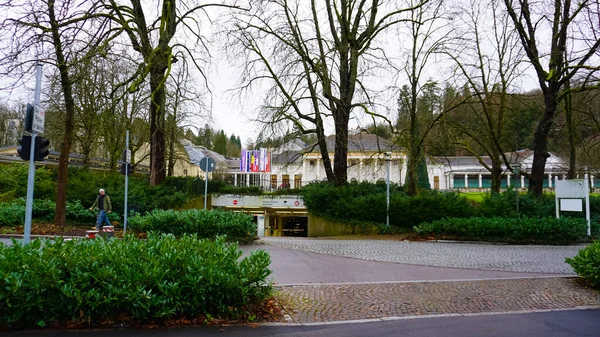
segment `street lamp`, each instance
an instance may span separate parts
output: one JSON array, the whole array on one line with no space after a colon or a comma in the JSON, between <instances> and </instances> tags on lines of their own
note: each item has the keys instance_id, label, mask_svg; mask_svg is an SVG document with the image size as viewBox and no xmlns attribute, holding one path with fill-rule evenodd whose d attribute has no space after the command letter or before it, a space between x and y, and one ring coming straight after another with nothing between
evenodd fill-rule
<instances>
[{"instance_id":1,"label":"street lamp","mask_svg":"<svg viewBox=\"0 0 600 337\"><path fill-rule=\"evenodd\" d=\"M512 164L513 170L513 172L515 173L515 177L516 195L516 211L519 212L519 192L518 181L521 168L521 165L519 164L514 164L513 166Z\"/></svg>"},{"instance_id":2,"label":"street lamp","mask_svg":"<svg viewBox=\"0 0 600 337\"><path fill-rule=\"evenodd\" d=\"M386 225L389 230L389 216L390 194L390 190L389 186L390 182L390 172L391 152L386 152L384 153L386 164L386 169L387 173L386 182Z\"/></svg>"}]
</instances>

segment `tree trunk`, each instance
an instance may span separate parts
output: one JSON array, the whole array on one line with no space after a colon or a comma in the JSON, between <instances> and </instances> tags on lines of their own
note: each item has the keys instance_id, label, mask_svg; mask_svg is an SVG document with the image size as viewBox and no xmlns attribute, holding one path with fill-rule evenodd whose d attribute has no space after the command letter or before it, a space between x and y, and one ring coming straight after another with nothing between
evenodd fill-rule
<instances>
[{"instance_id":1,"label":"tree trunk","mask_svg":"<svg viewBox=\"0 0 600 337\"><path fill-rule=\"evenodd\" d=\"M60 74L60 79L65 101L65 126L63 140L61 146L58 171L57 184L56 206L55 210L54 225L63 226L66 224L66 206L69 158L73 136L75 109L75 105L72 90L72 83L69 77L68 69L63 51L58 24L56 20L54 8L54 1L50 0L48 3L49 16L52 33L53 44L55 49L56 58Z\"/></svg>"},{"instance_id":2,"label":"tree trunk","mask_svg":"<svg viewBox=\"0 0 600 337\"><path fill-rule=\"evenodd\" d=\"M497 194L499 193L501 188L502 172L502 166L501 168L502 161L499 154L494 154L492 158L491 177L491 193L493 194Z\"/></svg>"},{"instance_id":3,"label":"tree trunk","mask_svg":"<svg viewBox=\"0 0 600 337\"><path fill-rule=\"evenodd\" d=\"M343 185L347 183L347 163L348 141L348 133L349 113L338 111L335 117L335 128L336 134L335 141L334 164L334 183L339 186Z\"/></svg>"},{"instance_id":4,"label":"tree trunk","mask_svg":"<svg viewBox=\"0 0 600 337\"><path fill-rule=\"evenodd\" d=\"M419 148L419 136L417 118L417 83L413 82L411 85L411 89L410 117L409 141L409 145L407 163L406 188L409 196L414 196L418 194L418 185L419 175L417 171L420 160L421 152ZM414 73L414 66L413 69L413 79L416 75Z\"/></svg>"},{"instance_id":5,"label":"tree trunk","mask_svg":"<svg viewBox=\"0 0 600 337\"><path fill-rule=\"evenodd\" d=\"M329 155L329 149L327 148L327 144L323 126L322 121L318 118L316 127L317 139L318 144L322 159L324 168L328 182L334 182L334 173L332 168L331 161Z\"/></svg>"},{"instance_id":6,"label":"tree trunk","mask_svg":"<svg viewBox=\"0 0 600 337\"><path fill-rule=\"evenodd\" d=\"M150 185L154 186L160 184L166 179L165 162L165 140L164 121L165 91L163 82L166 67L161 65L156 64L150 75L150 88L152 92L150 106ZM155 60L156 63L162 63L161 61Z\"/></svg>"},{"instance_id":7,"label":"tree trunk","mask_svg":"<svg viewBox=\"0 0 600 337\"><path fill-rule=\"evenodd\" d=\"M544 114L538 125L537 129L534 136L534 155L533 162L529 179L529 185L528 190L536 196L541 196L543 192L543 183L545 175L545 164L550 155L547 151L548 140L548 136L552 126L553 120L557 107L557 94L551 91L544 94L545 102L545 109Z\"/></svg>"},{"instance_id":8,"label":"tree trunk","mask_svg":"<svg viewBox=\"0 0 600 337\"><path fill-rule=\"evenodd\" d=\"M573 121L572 99L570 91L565 96L565 109L567 124L568 131L569 151L569 160L568 179L576 179L576 158L575 135L575 127ZM570 81L567 81L565 87L567 91L570 89Z\"/></svg>"}]
</instances>

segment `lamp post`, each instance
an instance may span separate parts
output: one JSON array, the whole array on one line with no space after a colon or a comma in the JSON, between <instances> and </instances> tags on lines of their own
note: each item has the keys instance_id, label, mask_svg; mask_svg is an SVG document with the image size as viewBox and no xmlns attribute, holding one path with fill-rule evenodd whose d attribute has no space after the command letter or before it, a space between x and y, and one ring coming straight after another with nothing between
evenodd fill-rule
<instances>
[{"instance_id":1,"label":"lamp post","mask_svg":"<svg viewBox=\"0 0 600 337\"><path fill-rule=\"evenodd\" d=\"M514 174L515 172L515 176L516 196L516 208L517 214L519 211L519 189L518 184L520 179L519 176L521 168L521 165L519 164L514 164L513 166L512 164L513 170Z\"/></svg>"},{"instance_id":2,"label":"lamp post","mask_svg":"<svg viewBox=\"0 0 600 337\"><path fill-rule=\"evenodd\" d=\"M390 170L391 156L391 152L385 152L384 157L385 155L386 167L386 219L386 227L389 228L389 215L390 195L390 190L389 186L390 182Z\"/></svg>"}]
</instances>

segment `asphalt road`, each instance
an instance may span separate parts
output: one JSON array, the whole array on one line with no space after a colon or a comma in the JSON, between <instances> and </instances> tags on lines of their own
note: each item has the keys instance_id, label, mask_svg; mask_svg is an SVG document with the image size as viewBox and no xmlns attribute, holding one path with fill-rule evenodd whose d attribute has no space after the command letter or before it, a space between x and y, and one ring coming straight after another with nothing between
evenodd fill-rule
<instances>
[{"instance_id":1,"label":"asphalt road","mask_svg":"<svg viewBox=\"0 0 600 337\"><path fill-rule=\"evenodd\" d=\"M252 250L263 249L270 253L272 262L270 267L273 272L272 278L277 284L282 285L317 283L356 283L418 281L463 280L471 280L546 276L565 276L560 274L522 273L499 271L447 268L415 265L398 263L370 261L323 254L319 254L292 249L282 248L269 245L256 245L252 246L242 246L242 250L247 254Z\"/></svg>"},{"instance_id":2,"label":"asphalt road","mask_svg":"<svg viewBox=\"0 0 600 337\"><path fill-rule=\"evenodd\" d=\"M454 317L424 318L382 322L288 327L283 326L271 327L252 327L246 326L224 327L187 327L167 329L135 330L71 331L49 332L23 332L2 334L2 336L20 336L43 337L65 336L70 337L130 337L153 336L176 337L238 336L242 337L275 336L283 337L302 336L352 337L367 336L438 337L555 337L599 337L600 325L600 310L577 310L569 311L523 314L474 316L466 317Z\"/></svg>"}]
</instances>

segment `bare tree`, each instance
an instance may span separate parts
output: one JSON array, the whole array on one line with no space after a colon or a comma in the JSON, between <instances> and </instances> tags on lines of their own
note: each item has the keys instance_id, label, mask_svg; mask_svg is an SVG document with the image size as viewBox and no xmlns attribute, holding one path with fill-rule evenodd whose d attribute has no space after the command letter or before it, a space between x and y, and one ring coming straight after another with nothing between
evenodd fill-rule
<instances>
[{"instance_id":1,"label":"bare tree","mask_svg":"<svg viewBox=\"0 0 600 337\"><path fill-rule=\"evenodd\" d=\"M73 96L73 82L71 68L73 63L95 54L98 47L112 34L100 12L101 7L97 1L57 0L40 0L24 1L11 0L2 2L0 9L12 14L0 24L0 38L2 45L0 66L2 70L2 74L20 78L30 71L35 63L40 62L57 68L59 72L65 111L64 134L60 146L60 151L55 218L55 224L64 225L66 221L67 170L73 138L75 111L75 102Z\"/></svg>"},{"instance_id":2,"label":"bare tree","mask_svg":"<svg viewBox=\"0 0 600 337\"><path fill-rule=\"evenodd\" d=\"M529 180L529 191L538 196L542 194L546 160L551 156L548 152L548 136L552 128L559 102L566 96L565 84L577 75L585 79L592 78L599 65L590 65L600 46L600 39L597 34L600 16L597 0L585 0L579 1L574 4L572 0L560 0L537 2L533 4L526 0L504 0L508 13L512 20L519 35L521 43L529 60L535 71L539 84L544 96L544 112L538 124L534 140L534 157ZM546 41L549 41L549 50L545 51ZM570 59L565 59L565 55L570 55ZM549 14L547 8L552 8Z\"/></svg>"},{"instance_id":3,"label":"bare tree","mask_svg":"<svg viewBox=\"0 0 600 337\"><path fill-rule=\"evenodd\" d=\"M311 0L309 7L306 1L270 0L257 0L252 2L252 10L235 16L235 27L230 33L230 52L233 57L243 59L245 71L242 76L242 89L251 89L255 83L266 82L272 85L263 104L263 120L275 128L291 130L304 134L316 134L320 152L328 181L343 184L347 182L347 157L349 121L354 110L377 115L369 109L373 104L364 80L374 67L380 66L388 61L385 53L380 47L378 37L392 26L411 19L410 12L422 6L427 0L402 7L397 1L359 0L323 1ZM334 162L332 167L326 143L326 125L332 120L335 136Z\"/></svg>"},{"instance_id":4,"label":"bare tree","mask_svg":"<svg viewBox=\"0 0 600 337\"><path fill-rule=\"evenodd\" d=\"M423 74L431 64L432 58L441 51L442 47L448 42L447 27L444 16L447 9L443 0L433 0L422 6L418 7L419 1L411 0L411 6L417 6L411 13L411 18L406 24L408 31L408 39L401 31L398 35L399 42L406 41L410 43L408 54L403 70L410 84L401 90L399 101L401 105L399 110L404 115L399 117L399 121L403 118L407 119L407 130L398 130L401 134L406 135L407 161L407 168L405 185L410 196L418 193L419 181L429 178L426 170L418 170L419 165L426 165L423 147L427 130L422 131L423 125L428 125L432 121L433 113L441 114L445 112L440 109L433 111L431 105L419 103L419 98L423 93L423 88L432 88L423 84ZM423 115L428 115L425 120Z\"/></svg>"},{"instance_id":5,"label":"bare tree","mask_svg":"<svg viewBox=\"0 0 600 337\"><path fill-rule=\"evenodd\" d=\"M199 119L207 121L211 118L204 103L205 98L203 93L202 87L196 83L193 78L185 58L182 58L182 62L178 62L175 71L171 72L167 84L166 108L168 112L166 122L167 162L168 176L173 176L176 161L185 158L183 148L181 145L180 140L184 138L184 129L192 126L187 124Z\"/></svg>"},{"instance_id":6,"label":"bare tree","mask_svg":"<svg viewBox=\"0 0 600 337\"><path fill-rule=\"evenodd\" d=\"M127 6L114 0L103 0L106 6L117 13L111 18L117 22L129 38L133 50L139 53L143 59L138 68L129 90L134 91L149 77L150 97L150 179L151 186L159 184L166 179L165 160L166 147L165 130L166 104L166 82L172 66L178 59L173 50L180 49L184 51L194 63L198 70L202 72L198 57L194 55L194 46L188 43L176 43L176 34L179 28L184 28L186 34L190 34L195 40L195 45L203 47L207 54L209 49L205 46L197 13L206 13L207 7L219 7L238 8L234 5L218 4L214 3L200 4L194 0L185 1L163 0L159 2L158 17L149 21L144 6L140 0L130 0L131 6Z\"/></svg>"},{"instance_id":7,"label":"bare tree","mask_svg":"<svg viewBox=\"0 0 600 337\"><path fill-rule=\"evenodd\" d=\"M463 78L472 96L468 100L467 109L472 116L468 119L471 123L464 119L457 120L451 125L477 145L477 150L471 147L468 141L461 144L465 149L478 158L479 162L491 173L491 191L497 194L500 190L503 164L511 170L510 159L505 154L506 140L505 123L508 118L513 118L510 109L510 91L514 81L521 75L523 56L518 44L519 37L509 24L510 19L500 7L500 0L492 0L484 2L472 0L463 11L465 19L460 21L457 32L461 37L457 39L456 48L447 54L455 61L458 75ZM480 154L482 150L490 159L491 165L487 164Z\"/></svg>"}]
</instances>

